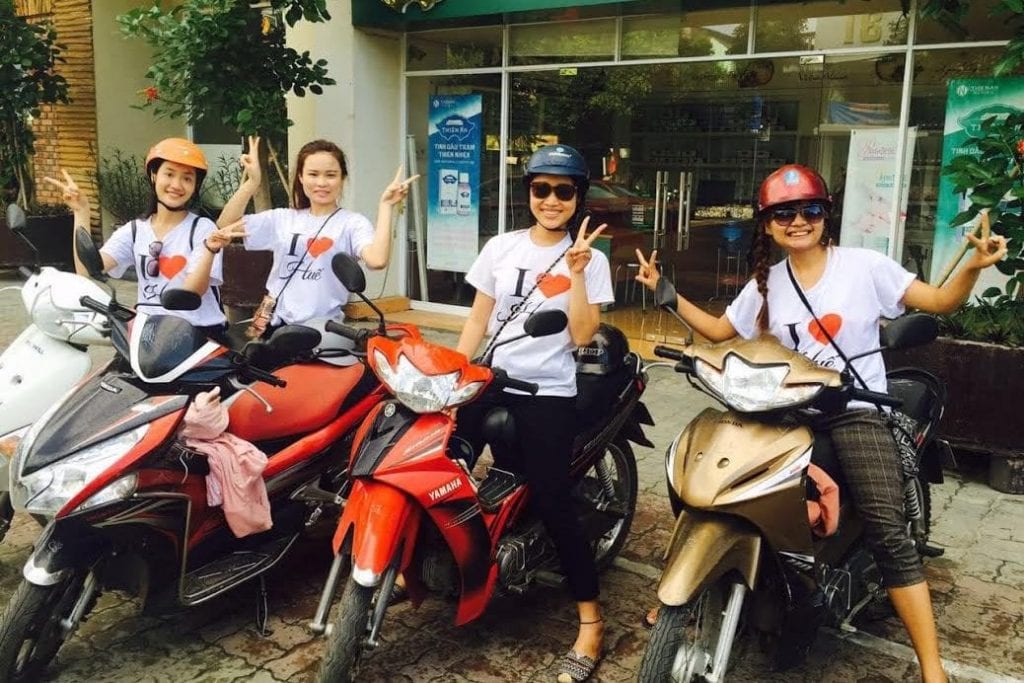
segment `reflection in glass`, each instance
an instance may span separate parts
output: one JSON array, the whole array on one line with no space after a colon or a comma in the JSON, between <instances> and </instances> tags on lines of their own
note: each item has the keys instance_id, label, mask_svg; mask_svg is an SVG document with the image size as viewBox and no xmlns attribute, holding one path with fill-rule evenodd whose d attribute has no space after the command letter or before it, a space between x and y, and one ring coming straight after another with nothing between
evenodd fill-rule
<instances>
[{"instance_id":1,"label":"reflection in glass","mask_svg":"<svg viewBox=\"0 0 1024 683\"><path fill-rule=\"evenodd\" d=\"M622 41L621 54L624 59L666 57L721 55L746 52L746 40L736 46L735 37L738 27L747 25L749 18L749 9L698 11L665 16L624 17L622 24Z\"/></svg>"},{"instance_id":2,"label":"reflection in glass","mask_svg":"<svg viewBox=\"0 0 1024 683\"><path fill-rule=\"evenodd\" d=\"M459 29L421 32L408 34L408 44L406 58L406 68L411 71L492 67L501 66L502 39L500 27L489 27L480 29Z\"/></svg>"},{"instance_id":3,"label":"reflection in glass","mask_svg":"<svg viewBox=\"0 0 1024 683\"><path fill-rule=\"evenodd\" d=\"M510 64L517 65L607 60L614 58L616 29L614 20L595 20L566 23L549 23L512 26L510 32Z\"/></svg>"},{"instance_id":4,"label":"reflection in glass","mask_svg":"<svg viewBox=\"0 0 1024 683\"><path fill-rule=\"evenodd\" d=\"M836 48L863 47L905 44L907 37L907 21L903 14L898 0L881 0L869 3L852 3L841 0L825 0L815 2L768 5L757 8L755 51L760 52L816 50Z\"/></svg>"}]
</instances>

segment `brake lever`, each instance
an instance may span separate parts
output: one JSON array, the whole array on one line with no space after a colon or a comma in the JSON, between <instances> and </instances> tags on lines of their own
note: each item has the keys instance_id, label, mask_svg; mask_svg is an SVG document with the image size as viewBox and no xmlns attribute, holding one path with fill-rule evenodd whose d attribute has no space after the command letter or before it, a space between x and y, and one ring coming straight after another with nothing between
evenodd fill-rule
<instances>
[{"instance_id":1,"label":"brake lever","mask_svg":"<svg viewBox=\"0 0 1024 683\"><path fill-rule=\"evenodd\" d=\"M267 413L273 413L273 408L269 402L259 394L249 385L242 382L237 377L230 377L228 383L237 390L247 392L259 401L264 407Z\"/></svg>"}]
</instances>

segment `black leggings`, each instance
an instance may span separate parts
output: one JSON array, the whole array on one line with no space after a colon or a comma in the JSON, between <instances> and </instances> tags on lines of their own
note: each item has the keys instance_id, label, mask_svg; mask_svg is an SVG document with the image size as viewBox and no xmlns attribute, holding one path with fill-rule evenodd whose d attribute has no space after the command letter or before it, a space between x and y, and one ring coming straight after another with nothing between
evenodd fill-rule
<instances>
[{"instance_id":1,"label":"black leggings","mask_svg":"<svg viewBox=\"0 0 1024 683\"><path fill-rule=\"evenodd\" d=\"M510 449L502 444L491 444L497 468L523 473L530 489L530 504L555 544L571 595L577 601L595 601L599 592L596 568L592 551L583 536L582 529L571 502L569 468L572 446L576 431L576 397L536 396L515 395L501 392L490 392L479 400L458 410L455 436L468 442L474 454L479 454L485 444L481 429L484 416L495 406L505 406L513 416L516 426L516 441Z\"/></svg>"}]
</instances>

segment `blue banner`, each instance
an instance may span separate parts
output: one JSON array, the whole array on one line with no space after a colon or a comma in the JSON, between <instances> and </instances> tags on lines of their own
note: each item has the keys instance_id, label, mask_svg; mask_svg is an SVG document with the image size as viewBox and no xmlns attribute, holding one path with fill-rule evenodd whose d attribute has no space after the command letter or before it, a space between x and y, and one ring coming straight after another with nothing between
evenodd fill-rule
<instances>
[{"instance_id":1,"label":"blue banner","mask_svg":"<svg viewBox=\"0 0 1024 683\"><path fill-rule=\"evenodd\" d=\"M431 97L429 109L428 146L427 268L432 269L467 273L478 253L480 203L479 198L481 156L482 98L480 94Z\"/></svg>"}]
</instances>

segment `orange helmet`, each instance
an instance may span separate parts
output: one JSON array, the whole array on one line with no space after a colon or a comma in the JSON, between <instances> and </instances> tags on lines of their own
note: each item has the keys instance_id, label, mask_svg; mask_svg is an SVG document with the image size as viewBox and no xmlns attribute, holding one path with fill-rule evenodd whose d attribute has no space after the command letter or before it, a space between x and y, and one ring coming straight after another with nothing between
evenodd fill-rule
<instances>
[{"instance_id":1,"label":"orange helmet","mask_svg":"<svg viewBox=\"0 0 1024 683\"><path fill-rule=\"evenodd\" d=\"M155 160L169 161L192 167L204 173L208 170L208 164L204 153L196 144L189 140L181 138L167 138L152 146L147 155L145 165L148 173L154 172L151 163Z\"/></svg>"},{"instance_id":2,"label":"orange helmet","mask_svg":"<svg viewBox=\"0 0 1024 683\"><path fill-rule=\"evenodd\" d=\"M826 183L818 173L809 167L796 164L789 164L781 167L770 174L761 184L758 197L758 213L775 206L796 201L820 201L830 208L831 202Z\"/></svg>"}]
</instances>

